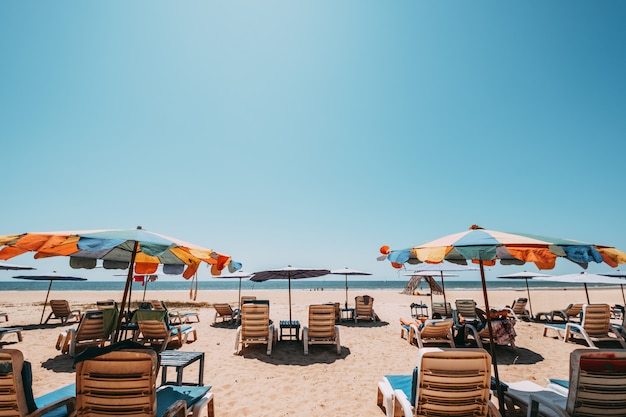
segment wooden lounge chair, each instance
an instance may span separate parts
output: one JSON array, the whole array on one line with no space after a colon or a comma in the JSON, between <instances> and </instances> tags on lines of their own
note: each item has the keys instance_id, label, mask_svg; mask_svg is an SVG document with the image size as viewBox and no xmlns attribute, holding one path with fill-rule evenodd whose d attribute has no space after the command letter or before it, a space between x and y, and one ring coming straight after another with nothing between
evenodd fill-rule
<instances>
[{"instance_id":1,"label":"wooden lounge chair","mask_svg":"<svg viewBox=\"0 0 626 417\"><path fill-rule=\"evenodd\" d=\"M215 311L214 323L217 323L218 317L221 322L231 321L235 319L236 313L228 303L217 303L213 305Z\"/></svg>"},{"instance_id":2,"label":"wooden lounge chair","mask_svg":"<svg viewBox=\"0 0 626 417\"><path fill-rule=\"evenodd\" d=\"M429 319L420 325L410 324L411 331L409 333L409 343L415 342L421 350L425 344L440 343L446 344L453 348L455 347L452 329L454 323L452 319Z\"/></svg>"},{"instance_id":3,"label":"wooden lounge chair","mask_svg":"<svg viewBox=\"0 0 626 417\"><path fill-rule=\"evenodd\" d=\"M85 348L89 346L104 346L106 342L109 342L112 332L114 331L118 316L117 309L109 309L105 310L91 310L84 313L77 327L62 331L57 338L56 349L61 351L64 354L68 354L73 357Z\"/></svg>"},{"instance_id":4,"label":"wooden lounge chair","mask_svg":"<svg viewBox=\"0 0 626 417\"><path fill-rule=\"evenodd\" d=\"M518 298L512 303L511 307L505 307L503 310L509 311L510 316L517 320L522 320L530 321L531 317L530 318L530 313L526 307L528 303L528 298Z\"/></svg>"},{"instance_id":5,"label":"wooden lounge chair","mask_svg":"<svg viewBox=\"0 0 626 417\"><path fill-rule=\"evenodd\" d=\"M564 322L569 322L573 320L579 321L579 317L583 307L583 303L574 303L568 305L565 309L561 310L552 310L548 312L541 312L536 314L535 319L537 321L541 320L542 317L545 317L548 322L554 322L557 317Z\"/></svg>"},{"instance_id":6,"label":"wooden lounge chair","mask_svg":"<svg viewBox=\"0 0 626 417\"><path fill-rule=\"evenodd\" d=\"M45 320L44 324L47 324L50 319L59 319L63 324L71 320L79 321L81 317L81 311L78 309L71 309L68 300L50 300L49 304L52 310L52 311Z\"/></svg>"},{"instance_id":7,"label":"wooden lounge chair","mask_svg":"<svg viewBox=\"0 0 626 417\"><path fill-rule=\"evenodd\" d=\"M169 325L167 321L167 311L163 310L137 310L132 320L137 322L138 329L133 338L143 344L151 346L159 351L162 351L170 347L180 348L184 343L190 343L197 340L197 332L191 325ZM189 336L193 336L193 340L189 340Z\"/></svg>"},{"instance_id":8,"label":"wooden lounge chair","mask_svg":"<svg viewBox=\"0 0 626 417\"><path fill-rule=\"evenodd\" d=\"M354 319L355 323L359 320L368 320L373 321L377 320L377 316L373 309L374 297L365 295L355 297L355 306Z\"/></svg>"},{"instance_id":9,"label":"wooden lounge chair","mask_svg":"<svg viewBox=\"0 0 626 417\"><path fill-rule=\"evenodd\" d=\"M0 341L6 335L10 334L14 334L16 335L19 342L21 342L23 339L22 333L23 329L22 327L0 327Z\"/></svg>"},{"instance_id":10,"label":"wooden lounge chair","mask_svg":"<svg viewBox=\"0 0 626 417\"><path fill-rule=\"evenodd\" d=\"M21 351L13 349L0 349L0 415L5 416L28 417L35 417L40 416L57 409L61 412L65 409L66 415L74 411L76 402L74 396L59 396L53 399L53 395L48 395L49 401L42 401L39 399L34 399L32 395L32 379L31 366L29 362L25 361Z\"/></svg>"},{"instance_id":11,"label":"wooden lounge chair","mask_svg":"<svg viewBox=\"0 0 626 417\"><path fill-rule=\"evenodd\" d=\"M412 375L387 375L378 385L377 405L384 409L388 417L411 416L499 416L500 414L494 404L490 402L491 356L483 349L454 349L424 348L419 350L417 365Z\"/></svg>"},{"instance_id":12,"label":"wooden lounge chair","mask_svg":"<svg viewBox=\"0 0 626 417\"><path fill-rule=\"evenodd\" d=\"M213 396L208 392L211 387L180 387L164 386L156 389L156 377L158 369L158 354L151 349L125 349L110 352L76 363L76 416L102 416L173 417L187 417L188 408L199 407L193 414L199 416L199 410L210 402L209 413L211 416ZM194 391L194 395L184 395L185 391Z\"/></svg>"},{"instance_id":13,"label":"wooden lounge chair","mask_svg":"<svg viewBox=\"0 0 626 417\"><path fill-rule=\"evenodd\" d=\"M515 347L515 339L517 335L514 328L516 321L511 319L497 320L492 320L492 327L494 340L497 345ZM486 324L478 330L479 329L478 325L470 324L466 324L466 336L472 336L477 346L482 348L485 343L491 343L488 326Z\"/></svg>"},{"instance_id":14,"label":"wooden lounge chair","mask_svg":"<svg viewBox=\"0 0 626 417\"><path fill-rule=\"evenodd\" d=\"M108 299L104 300L100 300L96 301L96 305L97 309L101 309L102 310L112 308L117 308L117 304L115 300L111 299Z\"/></svg>"},{"instance_id":15,"label":"wooden lounge chair","mask_svg":"<svg viewBox=\"0 0 626 417\"><path fill-rule=\"evenodd\" d=\"M466 323L476 323L480 321L480 320L476 312L476 308L477 304L473 299L469 298L460 298L455 300L456 310L456 320Z\"/></svg>"},{"instance_id":16,"label":"wooden lounge chair","mask_svg":"<svg viewBox=\"0 0 626 417\"><path fill-rule=\"evenodd\" d=\"M273 324L270 323L269 312L269 304L246 303L242 305L241 314L241 324L237 329L234 354L239 354L240 350L251 344L267 344L267 354L271 356L273 342L277 339L277 332Z\"/></svg>"},{"instance_id":17,"label":"wooden lounge chair","mask_svg":"<svg viewBox=\"0 0 626 417\"><path fill-rule=\"evenodd\" d=\"M150 300L149 302L152 310L164 310L168 312L169 322L173 324L184 324L192 322L191 318L195 316L195 322L200 322L200 317L198 312L183 312L176 310L172 310L167 307L164 301L158 300Z\"/></svg>"},{"instance_id":18,"label":"wooden lounge chair","mask_svg":"<svg viewBox=\"0 0 626 417\"><path fill-rule=\"evenodd\" d=\"M432 302L432 318L437 318L435 317L446 319L444 318L449 318L453 317L453 310L449 302Z\"/></svg>"},{"instance_id":19,"label":"wooden lounge chair","mask_svg":"<svg viewBox=\"0 0 626 417\"><path fill-rule=\"evenodd\" d=\"M341 346L340 341L339 328L335 323L335 305L310 305L309 309L308 326L303 326L303 336L304 354L307 355L309 351L309 346L315 344L332 344L336 346L337 355L341 353Z\"/></svg>"},{"instance_id":20,"label":"wooden lounge chair","mask_svg":"<svg viewBox=\"0 0 626 417\"><path fill-rule=\"evenodd\" d=\"M544 325L544 329L543 336L546 336L548 330L555 330L558 338L568 342L572 340L575 336L579 336L583 338L590 348L598 348L596 342L618 342L622 347L626 348L626 341L619 331L611 325L611 319L610 306L607 304L584 304L582 310L582 319L581 323L568 322L563 324L557 323L549 323ZM562 330L566 335L561 336Z\"/></svg>"},{"instance_id":21,"label":"wooden lounge chair","mask_svg":"<svg viewBox=\"0 0 626 417\"><path fill-rule=\"evenodd\" d=\"M578 349L571 352L570 357L569 380L558 386L550 382L545 388L531 381L523 381L507 383L508 389L504 392L507 411L535 417L540 416L570 417L577 416L626 416L626 351L622 349L604 349L600 350Z\"/></svg>"}]
</instances>

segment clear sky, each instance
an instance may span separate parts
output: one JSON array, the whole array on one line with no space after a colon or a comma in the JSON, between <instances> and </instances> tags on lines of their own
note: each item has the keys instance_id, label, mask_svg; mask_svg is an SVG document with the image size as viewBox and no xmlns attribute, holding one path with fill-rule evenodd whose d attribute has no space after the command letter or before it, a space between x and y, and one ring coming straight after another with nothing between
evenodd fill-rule
<instances>
[{"instance_id":1,"label":"clear sky","mask_svg":"<svg viewBox=\"0 0 626 417\"><path fill-rule=\"evenodd\" d=\"M592 1L198 1L150 1L91 2L0 1L0 150L3 171L0 234L45 231L143 227L231 255L249 272L292 265L333 269L347 267L373 272L375 279L396 279L399 273L387 263L375 261L381 244L399 250L464 230L474 223L489 229L542 234L626 248L624 181L626 177L626 2L620 0ZM9 261L89 277L101 271L70 271L67 260L34 261L29 254ZM562 259L552 273L571 273L581 269ZM502 267L502 274L537 268ZM593 266L591 272L607 271L606 265Z\"/></svg>"}]
</instances>

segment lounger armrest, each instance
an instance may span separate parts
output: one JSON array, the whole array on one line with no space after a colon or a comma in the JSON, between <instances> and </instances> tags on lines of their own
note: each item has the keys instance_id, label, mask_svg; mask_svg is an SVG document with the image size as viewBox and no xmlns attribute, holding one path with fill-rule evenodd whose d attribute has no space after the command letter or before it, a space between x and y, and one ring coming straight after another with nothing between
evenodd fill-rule
<instances>
[{"instance_id":1,"label":"lounger armrest","mask_svg":"<svg viewBox=\"0 0 626 417\"><path fill-rule=\"evenodd\" d=\"M178 400L169 406L161 417L186 417L187 414L186 403L184 400Z\"/></svg>"},{"instance_id":2,"label":"lounger armrest","mask_svg":"<svg viewBox=\"0 0 626 417\"><path fill-rule=\"evenodd\" d=\"M48 413L58 408L65 407L67 408L67 415L71 414L75 411L76 407L76 398L73 396L67 396L39 408L29 415L29 417L36 417L43 416Z\"/></svg>"},{"instance_id":3,"label":"lounger armrest","mask_svg":"<svg viewBox=\"0 0 626 417\"><path fill-rule=\"evenodd\" d=\"M407 416L413 416L413 407L410 402L403 390L394 390L393 394L394 394L394 415L399 415L399 411L395 410L398 408L402 409L402 415Z\"/></svg>"},{"instance_id":4,"label":"lounger armrest","mask_svg":"<svg viewBox=\"0 0 626 417\"><path fill-rule=\"evenodd\" d=\"M541 392L537 392L535 393L531 393L528 400L528 412L527 417L539 417L539 406L543 407L547 407L555 412L557 416L562 417L569 417L569 414L565 412L565 410L558 406L554 404L554 397L548 396Z\"/></svg>"}]
</instances>

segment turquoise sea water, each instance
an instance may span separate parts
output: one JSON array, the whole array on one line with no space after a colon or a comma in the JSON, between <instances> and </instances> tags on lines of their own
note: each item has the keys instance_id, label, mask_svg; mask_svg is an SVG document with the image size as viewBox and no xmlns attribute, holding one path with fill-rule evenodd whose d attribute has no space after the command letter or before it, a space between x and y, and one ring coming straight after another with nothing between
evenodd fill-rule
<instances>
[{"instance_id":1,"label":"turquoise sea water","mask_svg":"<svg viewBox=\"0 0 626 417\"><path fill-rule=\"evenodd\" d=\"M123 290L124 282L119 280L109 281L53 282L52 289L58 291L96 291ZM395 290L402 291L405 287L408 281L392 280L386 281L366 280L348 280L349 289ZM345 281L337 280L321 280L303 279L291 281L291 289L314 289L336 290L345 289ZM48 289L49 282L13 280L9 281L0 281L0 291L44 291ZM147 289L155 291L188 290L193 283L182 279L178 281L167 281L163 280L149 283ZM236 280L221 280L199 281L198 286L199 290L238 290L240 281ZM288 285L287 280L272 280L264 282L253 282L248 280L241 283L242 289L287 289ZM478 290L482 288L479 280L445 280L445 290ZM495 290L517 289L521 290L526 288L524 280L494 280L487 282L487 288ZM568 284L532 281L528 283L531 289L582 288L582 284ZM141 283L133 283L133 290L143 290ZM591 288L595 285L587 285ZM425 290L426 286L420 287Z\"/></svg>"}]
</instances>

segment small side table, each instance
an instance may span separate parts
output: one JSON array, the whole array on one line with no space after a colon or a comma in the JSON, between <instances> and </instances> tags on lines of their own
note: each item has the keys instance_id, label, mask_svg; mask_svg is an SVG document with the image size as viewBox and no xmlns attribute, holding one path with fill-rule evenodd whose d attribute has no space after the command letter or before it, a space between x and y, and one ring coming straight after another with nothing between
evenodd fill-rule
<instances>
[{"instance_id":1,"label":"small side table","mask_svg":"<svg viewBox=\"0 0 626 417\"><path fill-rule=\"evenodd\" d=\"M199 386L203 386L204 358L204 352L192 352L180 351L166 350L159 353L161 361L160 365L162 369L161 382L162 385L175 385L179 386L184 385ZM197 361L199 361L199 370L198 383L185 383L182 381L184 368ZM167 371L168 367L175 367L177 375L175 383L171 382L167 382Z\"/></svg>"},{"instance_id":2,"label":"small side table","mask_svg":"<svg viewBox=\"0 0 626 417\"><path fill-rule=\"evenodd\" d=\"M342 321L347 320L353 320L354 318L355 309L353 308L341 308L341 319Z\"/></svg>"},{"instance_id":3,"label":"small side table","mask_svg":"<svg viewBox=\"0 0 626 417\"><path fill-rule=\"evenodd\" d=\"M295 337L295 340L299 340L300 330L300 324L298 320L292 321L286 320L282 320L279 322L280 332L280 340L286 339L293 340Z\"/></svg>"}]
</instances>

